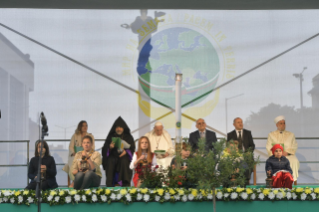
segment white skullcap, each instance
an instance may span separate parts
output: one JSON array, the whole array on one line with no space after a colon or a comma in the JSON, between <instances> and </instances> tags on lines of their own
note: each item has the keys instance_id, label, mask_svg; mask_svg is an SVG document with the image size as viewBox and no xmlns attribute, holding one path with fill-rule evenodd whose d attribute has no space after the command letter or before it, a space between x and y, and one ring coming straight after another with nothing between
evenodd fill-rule
<instances>
[{"instance_id":1,"label":"white skullcap","mask_svg":"<svg viewBox=\"0 0 319 212\"><path fill-rule=\"evenodd\" d=\"M285 117L281 115L281 116L276 117L274 120L274 121L276 125L279 121L284 120L285 120Z\"/></svg>"},{"instance_id":2,"label":"white skullcap","mask_svg":"<svg viewBox=\"0 0 319 212\"><path fill-rule=\"evenodd\" d=\"M155 123L155 126L163 126L163 124L162 123L158 121L158 122Z\"/></svg>"}]
</instances>

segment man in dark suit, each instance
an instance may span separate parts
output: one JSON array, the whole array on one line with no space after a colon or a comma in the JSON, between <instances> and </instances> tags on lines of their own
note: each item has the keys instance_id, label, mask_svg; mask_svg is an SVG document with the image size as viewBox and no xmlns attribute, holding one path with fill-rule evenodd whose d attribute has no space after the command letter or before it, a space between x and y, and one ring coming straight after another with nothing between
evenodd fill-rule
<instances>
[{"instance_id":1,"label":"man in dark suit","mask_svg":"<svg viewBox=\"0 0 319 212\"><path fill-rule=\"evenodd\" d=\"M247 130L243 128L243 122L241 118L237 117L236 119L235 117L233 124L235 128L236 129L227 134L227 141L234 140L238 141L238 149L243 151L244 152L251 152L253 158L253 152L255 148L255 146L251 132L252 131ZM247 170L245 174L246 176L246 180L247 180L246 184L249 184L249 181L251 177L251 171L249 170Z\"/></svg>"},{"instance_id":2,"label":"man in dark suit","mask_svg":"<svg viewBox=\"0 0 319 212\"><path fill-rule=\"evenodd\" d=\"M198 130L194 132L190 133L189 138L189 144L191 145L192 149L193 152L197 151L199 147L198 146L199 139L202 138L206 139L206 143L205 148L206 151L214 149L213 148L213 143L217 142L217 140L215 132L211 131L206 129L206 124L204 119L201 118L196 121L196 127Z\"/></svg>"}]
</instances>

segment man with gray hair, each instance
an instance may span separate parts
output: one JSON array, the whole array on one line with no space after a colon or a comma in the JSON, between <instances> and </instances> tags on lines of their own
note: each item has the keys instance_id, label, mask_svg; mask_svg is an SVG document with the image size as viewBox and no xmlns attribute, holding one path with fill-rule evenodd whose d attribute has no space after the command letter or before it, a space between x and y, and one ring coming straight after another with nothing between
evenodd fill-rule
<instances>
[{"instance_id":1,"label":"man with gray hair","mask_svg":"<svg viewBox=\"0 0 319 212\"><path fill-rule=\"evenodd\" d=\"M299 161L295 155L296 151L297 151L298 145L295 138L295 135L291 132L285 130L286 127L285 118L284 116L277 116L274 121L276 125L277 129L278 130L272 131L274 132L269 133L267 142L266 147L269 156L273 155L271 150L274 144L281 144L282 148L283 146L283 151L282 155L286 157L289 160L291 168L293 172L293 176L295 183L296 184L298 176L298 172L300 165Z\"/></svg>"},{"instance_id":2,"label":"man with gray hair","mask_svg":"<svg viewBox=\"0 0 319 212\"><path fill-rule=\"evenodd\" d=\"M167 131L163 129L165 128L161 122L156 122L154 127L153 130L148 133L144 134L150 139L151 151L153 154L155 150L165 150L165 154L161 155L158 154L156 155L157 159L157 164L162 166L163 168L167 168L170 164L173 156L175 152L174 149L171 139L171 137Z\"/></svg>"}]
</instances>

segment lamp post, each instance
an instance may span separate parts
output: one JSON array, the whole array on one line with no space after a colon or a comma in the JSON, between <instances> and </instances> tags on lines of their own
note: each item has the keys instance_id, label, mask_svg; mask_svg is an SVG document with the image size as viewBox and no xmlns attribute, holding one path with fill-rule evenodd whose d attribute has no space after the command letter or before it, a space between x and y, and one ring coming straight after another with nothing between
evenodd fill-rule
<instances>
[{"instance_id":1,"label":"lamp post","mask_svg":"<svg viewBox=\"0 0 319 212\"><path fill-rule=\"evenodd\" d=\"M227 98L225 98L225 106L226 120L226 134L228 131L228 127L227 129L228 123L228 107L227 103L228 105L228 100L236 98L245 94L242 94L244 93L240 94Z\"/></svg>"},{"instance_id":2,"label":"lamp post","mask_svg":"<svg viewBox=\"0 0 319 212\"><path fill-rule=\"evenodd\" d=\"M303 108L303 98L302 85L303 77L303 73L307 68L308 67L304 67L302 72L298 74L298 73L293 74L294 77L299 78L300 82L300 107L302 111Z\"/></svg>"},{"instance_id":3,"label":"lamp post","mask_svg":"<svg viewBox=\"0 0 319 212\"><path fill-rule=\"evenodd\" d=\"M181 96L182 78L182 74L180 73L176 73L175 78L175 117L176 121L175 125L176 129L175 140L175 148L179 146L182 141L181 134Z\"/></svg>"}]
</instances>

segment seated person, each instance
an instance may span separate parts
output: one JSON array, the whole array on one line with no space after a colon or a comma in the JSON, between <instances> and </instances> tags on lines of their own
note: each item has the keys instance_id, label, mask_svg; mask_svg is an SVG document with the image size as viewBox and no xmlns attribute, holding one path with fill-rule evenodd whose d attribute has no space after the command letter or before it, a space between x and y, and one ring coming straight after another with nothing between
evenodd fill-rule
<instances>
[{"instance_id":1,"label":"seated person","mask_svg":"<svg viewBox=\"0 0 319 212\"><path fill-rule=\"evenodd\" d=\"M72 173L75 177L74 184L74 189L84 189L92 187L98 187L100 184L102 176L100 168L101 162L101 156L99 152L95 151L92 148L93 144L93 140L91 136L87 135L83 137L82 142L83 151L77 152L74 158L73 165L72 169L73 169ZM85 169L84 169L82 162L83 163L87 165Z\"/></svg>"},{"instance_id":2,"label":"seated person","mask_svg":"<svg viewBox=\"0 0 319 212\"><path fill-rule=\"evenodd\" d=\"M41 189L44 190L56 188L58 187L56 180L56 174L57 174L55 161L53 157L50 154L49 148L47 142L43 141L42 155L41 168L40 166L41 170L42 176L44 176L44 180L43 178L41 184ZM35 153L35 157L31 158L28 171L28 176L31 180L30 184L26 187L26 189L35 190L36 188L36 182L38 170L38 166L41 148L41 142L39 139L36 143Z\"/></svg>"},{"instance_id":3,"label":"seated person","mask_svg":"<svg viewBox=\"0 0 319 212\"><path fill-rule=\"evenodd\" d=\"M181 158L181 168L182 170L186 170L187 168L187 160L190 156L190 149L189 145L184 142L182 143ZM174 157L171 162L171 165L173 169L175 169L177 165L176 157Z\"/></svg>"},{"instance_id":4,"label":"seated person","mask_svg":"<svg viewBox=\"0 0 319 212\"><path fill-rule=\"evenodd\" d=\"M283 149L283 148L280 144L276 144L272 147L271 151L272 149L273 156L271 156L267 159L265 168L268 175L272 175L273 183L273 187L276 188L283 188L281 187L293 189L292 188L292 184L294 180L292 176L293 173L290 164L289 160L284 156L282 155Z\"/></svg>"},{"instance_id":5,"label":"seated person","mask_svg":"<svg viewBox=\"0 0 319 212\"><path fill-rule=\"evenodd\" d=\"M157 164L155 154L151 152L151 148L149 139L145 136L143 136L139 139L138 144L138 149L133 156L133 158L130 164L130 168L131 170L135 170L135 173L133 178L133 182L135 187L140 187L141 185L141 181L139 178L139 176L143 170L143 168L151 168L156 166Z\"/></svg>"}]
</instances>

